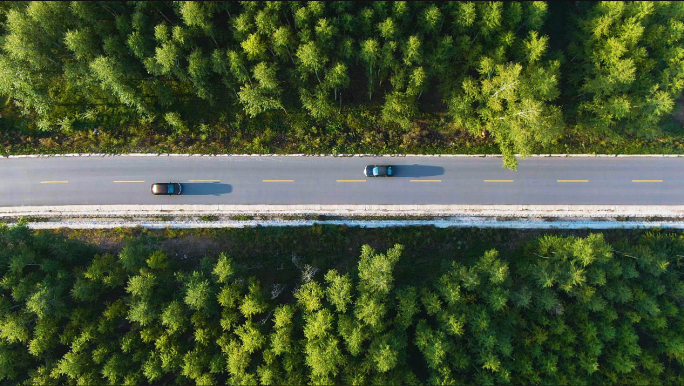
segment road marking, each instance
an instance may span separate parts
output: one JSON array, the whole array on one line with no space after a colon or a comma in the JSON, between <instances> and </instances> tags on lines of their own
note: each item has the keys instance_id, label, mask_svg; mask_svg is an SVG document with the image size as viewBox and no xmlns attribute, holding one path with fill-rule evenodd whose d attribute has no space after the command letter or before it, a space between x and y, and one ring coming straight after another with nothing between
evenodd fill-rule
<instances>
[{"instance_id":1,"label":"road marking","mask_svg":"<svg viewBox=\"0 0 684 386\"><path fill-rule=\"evenodd\" d=\"M270 180L264 179L263 182L294 182L294 180Z\"/></svg>"},{"instance_id":2,"label":"road marking","mask_svg":"<svg viewBox=\"0 0 684 386\"><path fill-rule=\"evenodd\" d=\"M146 181L142 180L115 180L114 183L143 183Z\"/></svg>"},{"instance_id":3,"label":"road marking","mask_svg":"<svg viewBox=\"0 0 684 386\"><path fill-rule=\"evenodd\" d=\"M68 181L41 181L41 184L56 183L68 183Z\"/></svg>"},{"instance_id":4,"label":"road marking","mask_svg":"<svg viewBox=\"0 0 684 386\"><path fill-rule=\"evenodd\" d=\"M571 182L569 183L576 182L588 182L588 180L557 180L557 182L562 183Z\"/></svg>"},{"instance_id":5,"label":"road marking","mask_svg":"<svg viewBox=\"0 0 684 386\"><path fill-rule=\"evenodd\" d=\"M515 181L513 180L484 180L484 182L491 183L489 182L494 183L500 182L505 183L511 183Z\"/></svg>"},{"instance_id":6,"label":"road marking","mask_svg":"<svg viewBox=\"0 0 684 386\"><path fill-rule=\"evenodd\" d=\"M337 180L337 182L365 182L368 180Z\"/></svg>"},{"instance_id":7,"label":"road marking","mask_svg":"<svg viewBox=\"0 0 684 386\"><path fill-rule=\"evenodd\" d=\"M220 182L220 180L188 180L188 182Z\"/></svg>"},{"instance_id":8,"label":"road marking","mask_svg":"<svg viewBox=\"0 0 684 386\"><path fill-rule=\"evenodd\" d=\"M632 182L638 183L643 182L647 182L645 183L652 182L663 182L663 180L632 180Z\"/></svg>"},{"instance_id":9,"label":"road marking","mask_svg":"<svg viewBox=\"0 0 684 386\"><path fill-rule=\"evenodd\" d=\"M442 180L410 180L410 182L442 182Z\"/></svg>"}]
</instances>

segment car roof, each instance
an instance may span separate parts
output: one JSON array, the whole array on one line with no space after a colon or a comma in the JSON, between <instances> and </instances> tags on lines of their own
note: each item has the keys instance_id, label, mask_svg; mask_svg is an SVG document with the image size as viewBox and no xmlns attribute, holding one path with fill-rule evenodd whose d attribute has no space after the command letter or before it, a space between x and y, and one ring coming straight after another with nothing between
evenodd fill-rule
<instances>
[{"instance_id":1,"label":"car roof","mask_svg":"<svg viewBox=\"0 0 684 386\"><path fill-rule=\"evenodd\" d=\"M154 183L152 188L155 193L164 193L168 192L168 183Z\"/></svg>"}]
</instances>

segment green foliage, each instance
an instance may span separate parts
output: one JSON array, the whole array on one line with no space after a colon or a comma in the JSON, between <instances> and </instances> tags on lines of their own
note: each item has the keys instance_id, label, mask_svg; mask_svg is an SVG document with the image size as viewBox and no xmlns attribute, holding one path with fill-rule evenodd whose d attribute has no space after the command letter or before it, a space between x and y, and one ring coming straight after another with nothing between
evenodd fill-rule
<instances>
[{"instance_id":1,"label":"green foliage","mask_svg":"<svg viewBox=\"0 0 684 386\"><path fill-rule=\"evenodd\" d=\"M662 152L661 139L680 125L669 117L678 109L676 101L684 88L682 41L684 9L680 2L603 2L549 7L546 2L345 2L281 3L257 2L208 3L188 1L149 4L136 2L82 3L32 1L3 3L0 60L1 130L12 138L2 150L13 153L38 152L131 151L217 153L221 152L372 153L502 153L505 167L517 168L516 154L580 152ZM669 151L681 151L681 134L670 134ZM553 23L548 22L551 9L555 10Z\"/></svg>"},{"instance_id":2,"label":"green foliage","mask_svg":"<svg viewBox=\"0 0 684 386\"><path fill-rule=\"evenodd\" d=\"M468 71L451 79L448 84L450 95L446 99L455 124L466 129L473 134L490 133L498 144L504 157L504 166L514 169L518 166L514 154L530 155L538 145L547 145L559 137L563 128L561 109L551 103L561 94L558 89L560 61L544 61L548 38L530 27L538 27L536 20L545 13L545 7L541 8L535 3L506 3L505 8L499 3L478 3L475 8L467 11L483 15L482 23L471 23L469 19L457 21L455 29L465 34L456 41L457 47L465 49L468 44L478 49L470 49L466 57ZM499 44L495 46L489 43L495 37ZM509 17L503 19L502 12L506 12Z\"/></svg>"},{"instance_id":3,"label":"green foliage","mask_svg":"<svg viewBox=\"0 0 684 386\"><path fill-rule=\"evenodd\" d=\"M673 111L674 103L684 88L684 48L682 48L684 27L684 5L680 2L601 2L591 9L582 19L578 19L575 39L569 49L574 58L572 70L569 77L574 86L573 97L578 98L581 129L613 138L629 134L650 139L660 134L660 124Z\"/></svg>"},{"instance_id":4,"label":"green foliage","mask_svg":"<svg viewBox=\"0 0 684 386\"><path fill-rule=\"evenodd\" d=\"M326 289L326 299L336 308L337 312L345 313L349 304L353 302L352 295L352 279L347 275L339 275L336 270L331 270L324 276L329 288Z\"/></svg>"},{"instance_id":5,"label":"green foliage","mask_svg":"<svg viewBox=\"0 0 684 386\"><path fill-rule=\"evenodd\" d=\"M243 85L238 93L240 101L244 106L245 112L252 117L254 117L263 112L275 109L281 109L285 110L279 99L281 91L276 75L276 71L275 66L270 66L265 62L261 62L253 68L253 77L258 83L254 84L252 83Z\"/></svg>"},{"instance_id":6,"label":"green foliage","mask_svg":"<svg viewBox=\"0 0 684 386\"><path fill-rule=\"evenodd\" d=\"M217 276L217 283L227 283L228 281L235 272L233 266L232 259L228 257L225 253L220 253L218 261L212 273Z\"/></svg>"}]
</instances>

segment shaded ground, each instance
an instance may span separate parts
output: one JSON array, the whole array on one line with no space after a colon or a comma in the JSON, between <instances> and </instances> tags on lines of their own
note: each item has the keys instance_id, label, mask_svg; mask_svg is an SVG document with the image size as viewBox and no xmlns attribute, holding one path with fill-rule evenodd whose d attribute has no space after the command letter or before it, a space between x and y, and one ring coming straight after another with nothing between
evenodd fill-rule
<instances>
[{"instance_id":1,"label":"shaded ground","mask_svg":"<svg viewBox=\"0 0 684 386\"><path fill-rule=\"evenodd\" d=\"M675 103L674 111L672 115L674 121L678 124L683 128L684 128L684 93Z\"/></svg>"}]
</instances>

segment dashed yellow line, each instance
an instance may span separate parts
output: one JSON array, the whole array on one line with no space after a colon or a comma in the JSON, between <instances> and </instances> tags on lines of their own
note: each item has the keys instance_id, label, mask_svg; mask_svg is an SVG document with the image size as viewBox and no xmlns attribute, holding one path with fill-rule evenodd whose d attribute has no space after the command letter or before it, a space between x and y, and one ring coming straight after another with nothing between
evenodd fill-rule
<instances>
[{"instance_id":1,"label":"dashed yellow line","mask_svg":"<svg viewBox=\"0 0 684 386\"><path fill-rule=\"evenodd\" d=\"M633 180L631 181L636 183L640 183L644 182L642 183L655 182L663 182L663 180Z\"/></svg>"},{"instance_id":2,"label":"dashed yellow line","mask_svg":"<svg viewBox=\"0 0 684 386\"><path fill-rule=\"evenodd\" d=\"M515 181L513 180L484 180L484 182L489 183L511 183Z\"/></svg>"},{"instance_id":3,"label":"dashed yellow line","mask_svg":"<svg viewBox=\"0 0 684 386\"><path fill-rule=\"evenodd\" d=\"M114 183L143 183L147 181L141 180L115 180Z\"/></svg>"},{"instance_id":4,"label":"dashed yellow line","mask_svg":"<svg viewBox=\"0 0 684 386\"><path fill-rule=\"evenodd\" d=\"M442 182L442 180L410 180L410 182L431 182L435 183Z\"/></svg>"},{"instance_id":5,"label":"dashed yellow line","mask_svg":"<svg viewBox=\"0 0 684 386\"><path fill-rule=\"evenodd\" d=\"M264 179L263 182L294 182L294 180L276 180Z\"/></svg>"},{"instance_id":6,"label":"dashed yellow line","mask_svg":"<svg viewBox=\"0 0 684 386\"><path fill-rule=\"evenodd\" d=\"M557 180L557 182L561 183L565 183L582 182L590 182L587 180Z\"/></svg>"},{"instance_id":7,"label":"dashed yellow line","mask_svg":"<svg viewBox=\"0 0 684 386\"><path fill-rule=\"evenodd\" d=\"M220 180L188 180L188 182L220 182Z\"/></svg>"},{"instance_id":8,"label":"dashed yellow line","mask_svg":"<svg viewBox=\"0 0 684 386\"><path fill-rule=\"evenodd\" d=\"M365 182L368 180L337 180L337 182Z\"/></svg>"},{"instance_id":9,"label":"dashed yellow line","mask_svg":"<svg viewBox=\"0 0 684 386\"><path fill-rule=\"evenodd\" d=\"M58 183L68 183L68 181L41 181L41 184Z\"/></svg>"}]
</instances>

